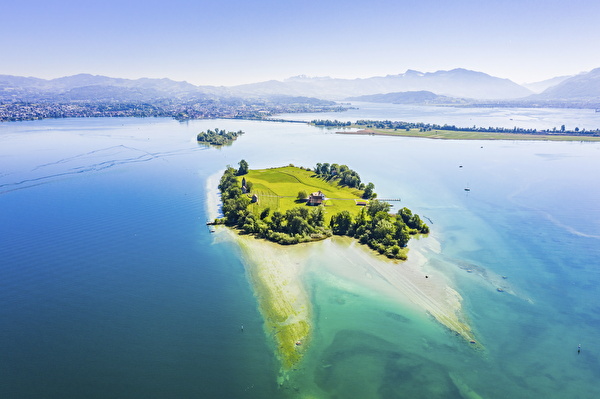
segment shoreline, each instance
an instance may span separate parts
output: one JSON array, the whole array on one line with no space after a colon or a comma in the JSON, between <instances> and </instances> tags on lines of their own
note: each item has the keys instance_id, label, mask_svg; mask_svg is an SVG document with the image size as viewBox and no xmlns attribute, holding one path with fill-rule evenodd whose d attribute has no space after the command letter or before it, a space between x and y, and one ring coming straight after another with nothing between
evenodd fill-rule
<instances>
[{"instance_id":1,"label":"shoreline","mask_svg":"<svg viewBox=\"0 0 600 399\"><path fill-rule=\"evenodd\" d=\"M353 131L336 131L335 134L353 135L388 136L401 137L408 137L445 140L516 140L529 141L552 141L569 142L573 141L584 142L596 142L600 141L600 137L596 136L570 135L529 134L513 133L457 131L434 130L426 132L417 132L389 131L384 131L369 129L362 129Z\"/></svg>"},{"instance_id":2,"label":"shoreline","mask_svg":"<svg viewBox=\"0 0 600 399\"><path fill-rule=\"evenodd\" d=\"M214 221L216 218L223 217L222 208L221 195L218 188L220 179L223 174L224 169L223 169L210 176L207 178L205 187L206 189L206 212L210 221Z\"/></svg>"}]
</instances>

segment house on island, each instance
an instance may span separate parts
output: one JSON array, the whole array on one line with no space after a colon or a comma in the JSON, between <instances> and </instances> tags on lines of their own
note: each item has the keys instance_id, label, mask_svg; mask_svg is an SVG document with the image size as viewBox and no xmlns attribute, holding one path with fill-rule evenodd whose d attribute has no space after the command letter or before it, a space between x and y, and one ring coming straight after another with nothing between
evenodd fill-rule
<instances>
[{"instance_id":1,"label":"house on island","mask_svg":"<svg viewBox=\"0 0 600 399\"><path fill-rule=\"evenodd\" d=\"M325 200L325 194L320 191L312 193L311 193L308 199L307 204L311 206L317 206L322 204Z\"/></svg>"}]
</instances>

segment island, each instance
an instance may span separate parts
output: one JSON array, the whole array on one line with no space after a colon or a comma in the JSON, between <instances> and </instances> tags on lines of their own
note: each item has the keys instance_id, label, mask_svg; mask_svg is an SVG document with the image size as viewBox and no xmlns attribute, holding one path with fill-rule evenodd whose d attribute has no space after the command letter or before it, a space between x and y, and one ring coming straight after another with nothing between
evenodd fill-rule
<instances>
[{"instance_id":1,"label":"island","mask_svg":"<svg viewBox=\"0 0 600 399\"><path fill-rule=\"evenodd\" d=\"M321 240L333 235L350 236L389 258L407 260L407 245L411 236L429 233L429 228L417 214L413 214L410 209L404 207L395 214L390 213L391 203L377 200L373 183L362 184L359 174L345 165L318 163L314 169L293 166L249 171L247 161L241 160L239 169L228 167L221 178L219 188L221 192L224 218L215 222L233 227L244 233L285 245Z\"/></svg>"},{"instance_id":2,"label":"island","mask_svg":"<svg viewBox=\"0 0 600 399\"><path fill-rule=\"evenodd\" d=\"M421 310L454 333L477 346L475 338L461 308L462 297L442 274L430 275L423 270L426 260L425 253L439 250L436 239L418 240L415 251L408 260L408 243L412 236L426 237L430 228L415 214L405 207L392 214L389 202L377 199L373 183L363 184L358 173L345 165L318 163L314 168L289 166L251 170L246 160L240 160L238 169L228 166L222 176L210 178L221 192L221 216L206 223L213 225L224 225L230 228L217 230L217 236L224 234L237 243L263 319L265 331L276 347L275 352L281 366L279 381L282 385L299 366L310 345L315 318L310 293L304 283L305 275L315 260L323 267L329 267L327 259L344 259L345 269L333 273L351 273L342 278L356 279L373 291L401 304L407 302Z\"/></svg>"},{"instance_id":3,"label":"island","mask_svg":"<svg viewBox=\"0 0 600 399\"><path fill-rule=\"evenodd\" d=\"M198 134L197 139L198 143L215 146L229 145L245 132L241 130L236 132L232 131L226 131L222 129L216 128L214 131L209 129Z\"/></svg>"}]
</instances>

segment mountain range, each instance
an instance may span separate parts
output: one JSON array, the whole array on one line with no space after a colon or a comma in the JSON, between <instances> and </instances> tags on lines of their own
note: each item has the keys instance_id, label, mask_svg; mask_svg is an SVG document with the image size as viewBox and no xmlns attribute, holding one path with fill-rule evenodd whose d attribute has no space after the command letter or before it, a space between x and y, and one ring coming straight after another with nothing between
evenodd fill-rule
<instances>
[{"instance_id":1,"label":"mountain range","mask_svg":"<svg viewBox=\"0 0 600 399\"><path fill-rule=\"evenodd\" d=\"M600 103L600 68L570 77L558 77L550 80L529 84L525 87L506 79L496 77L480 72L459 68L454 70L423 73L418 71L409 70L402 74L353 79L298 76L280 81L275 80L235 86L198 86L185 82L179 82L168 79L157 79L143 78L135 80L83 74L48 80L38 78L0 75L0 101L53 101L58 102L81 101L119 101L123 102L165 100L198 100L232 98L250 99L275 98L284 102L284 97L317 98L337 101L351 99L355 101L361 96L374 96L379 101L387 101L385 95L393 102L424 103L463 103L467 101L511 101L543 103L557 102L574 103ZM360 101L371 101L363 97Z\"/></svg>"}]
</instances>

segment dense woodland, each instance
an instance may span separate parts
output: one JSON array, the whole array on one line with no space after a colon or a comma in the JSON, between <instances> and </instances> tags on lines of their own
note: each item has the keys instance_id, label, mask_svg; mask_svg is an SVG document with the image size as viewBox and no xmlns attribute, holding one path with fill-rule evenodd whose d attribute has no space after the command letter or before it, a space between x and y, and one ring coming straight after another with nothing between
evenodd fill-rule
<instances>
[{"instance_id":1,"label":"dense woodland","mask_svg":"<svg viewBox=\"0 0 600 399\"><path fill-rule=\"evenodd\" d=\"M368 206L362 207L358 215L354 217L349 211L342 211L332 216L329 225L325 225L325 209L322 205L314 207L304 205L282 212L265 208L257 215L248 210L252 194L244 191L238 177L248 172L248 163L242 159L239 170L228 166L221 179L219 186L222 196L222 210L225 217L217 222L239 229L241 232L286 245L318 240L326 238L333 234L353 237L369 247L390 258L406 259L406 247L412 235L429 233L429 227L423 223L419 216L413 213L407 208L403 208L396 214L390 213L391 205L384 201L371 200Z\"/></svg>"},{"instance_id":2,"label":"dense woodland","mask_svg":"<svg viewBox=\"0 0 600 399\"><path fill-rule=\"evenodd\" d=\"M236 132L231 131L219 130L217 127L214 131L209 129L206 132L202 132L197 135L197 142L201 143L219 146L229 144L231 143L244 133L244 132L240 130Z\"/></svg>"}]
</instances>

